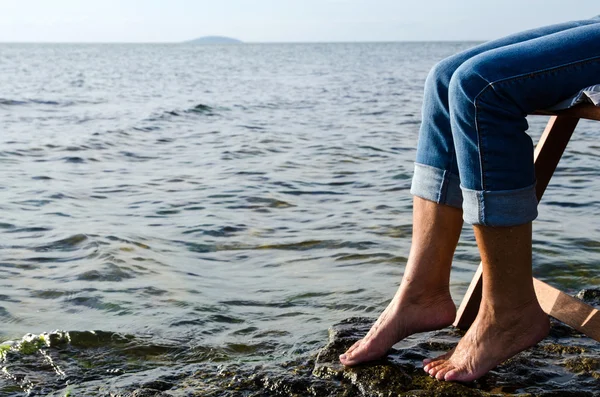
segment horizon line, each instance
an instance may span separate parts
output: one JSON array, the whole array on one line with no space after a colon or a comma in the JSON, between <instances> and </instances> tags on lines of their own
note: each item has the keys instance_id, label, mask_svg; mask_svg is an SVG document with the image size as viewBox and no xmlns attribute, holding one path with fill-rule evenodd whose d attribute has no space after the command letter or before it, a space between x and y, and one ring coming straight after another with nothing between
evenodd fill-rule
<instances>
[{"instance_id":1,"label":"horizon line","mask_svg":"<svg viewBox=\"0 0 600 397\"><path fill-rule=\"evenodd\" d=\"M194 43L193 40L177 41L116 41L0 41L0 44L161 44L168 45L172 44L179 45L184 44L196 46L232 46L250 44L337 44L382 43L421 43L444 42L450 43L455 42L482 42L490 39L434 39L426 40L365 40L331 41L243 41L235 43Z\"/></svg>"}]
</instances>

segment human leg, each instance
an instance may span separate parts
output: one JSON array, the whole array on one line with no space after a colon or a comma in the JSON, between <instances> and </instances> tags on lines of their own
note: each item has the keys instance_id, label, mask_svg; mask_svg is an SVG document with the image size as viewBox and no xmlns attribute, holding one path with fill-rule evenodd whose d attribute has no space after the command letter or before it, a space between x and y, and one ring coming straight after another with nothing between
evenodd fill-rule
<instances>
[{"instance_id":1,"label":"human leg","mask_svg":"<svg viewBox=\"0 0 600 397\"><path fill-rule=\"evenodd\" d=\"M531 221L537 216L533 162L533 146L525 131L527 127L525 115L536 109L548 107L586 86L600 82L600 24L574 28L525 42L493 50L472 58L459 67L452 78L449 95L451 119L464 200L464 219L473 224L483 262L483 293L478 317L454 350L434 360L425 360L425 371L439 379L469 381L477 378L508 358L542 339L548 331L549 324L536 299L531 278Z\"/></svg>"},{"instance_id":2,"label":"human leg","mask_svg":"<svg viewBox=\"0 0 600 397\"><path fill-rule=\"evenodd\" d=\"M438 275L443 275L442 279L447 279L451 264L451 260L460 232L460 227L438 228L437 224L459 225L454 209L461 209L462 196L459 186L458 169L451 130L448 91L452 75L461 64L472 57L493 49L537 38L548 34L594 23L590 20L570 22L520 33L480 45L446 59L433 68L426 81L422 124L419 139L413 184L411 191L415 197L413 241L405 276L395 296L365 338L353 345L340 359L346 366L379 358L395 343L412 333L447 326L451 321L446 319L453 309L449 309L449 290L447 284L433 279ZM442 300L444 308L435 315L436 320L426 324L410 314L414 310L424 308L410 303L409 296L421 298L420 302L425 302L426 298ZM427 289L420 288L410 279L426 282L430 279L437 288L444 285L443 292L422 296ZM433 266L429 252L444 252L443 256L436 259ZM453 249L438 250L437 244L450 245ZM439 205L422 205L420 197ZM432 232L422 222L437 225ZM447 230L437 235L434 230ZM422 232L427 238L418 237ZM439 219L435 223L430 219Z\"/></svg>"},{"instance_id":3,"label":"human leg","mask_svg":"<svg viewBox=\"0 0 600 397\"><path fill-rule=\"evenodd\" d=\"M426 80L422 112L422 122L419 135L415 165L415 174L413 179L412 194L438 203L461 207L462 197L459 186L459 171L456 158L454 139L452 131L456 126L451 119L449 99L450 83L457 69L472 58L484 55L491 51L498 50L565 31L591 25L600 26L600 17L593 19L574 21L532 29L478 45L442 60L432 68ZM579 86L573 91L560 93L563 99L584 86ZM558 95L545 97L552 102ZM549 105L537 108L542 109L558 102L557 100Z\"/></svg>"},{"instance_id":4,"label":"human leg","mask_svg":"<svg viewBox=\"0 0 600 397\"><path fill-rule=\"evenodd\" d=\"M452 257L459 237L462 224L462 210L451 206L441 205L415 196L414 200L412 245L402 283L392 300L366 336L351 347L339 360L345 365L352 365L380 358L397 342L414 333L438 329L448 326L454 321L456 309L449 292L449 280Z\"/></svg>"},{"instance_id":5,"label":"human leg","mask_svg":"<svg viewBox=\"0 0 600 397\"><path fill-rule=\"evenodd\" d=\"M424 370L439 380L456 381L470 381L480 377L507 359L539 342L547 335L550 326L548 317L539 306L533 287L531 269L531 222L523 225L508 227L474 226L475 232L482 257L483 271L483 295L481 305L476 319L460 342L453 350L433 360L424 360Z\"/></svg>"}]
</instances>

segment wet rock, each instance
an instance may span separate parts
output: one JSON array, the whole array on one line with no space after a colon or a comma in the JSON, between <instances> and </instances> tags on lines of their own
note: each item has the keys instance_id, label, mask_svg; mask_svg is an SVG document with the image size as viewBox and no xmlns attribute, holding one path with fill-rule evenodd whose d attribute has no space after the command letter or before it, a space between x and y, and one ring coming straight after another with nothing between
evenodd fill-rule
<instances>
[{"instance_id":1,"label":"wet rock","mask_svg":"<svg viewBox=\"0 0 600 397\"><path fill-rule=\"evenodd\" d=\"M532 397L597 397L598 395L597 393L587 392L581 392L565 390L558 390L556 391L540 392L539 394L531 395ZM524 396L529 397L530 395L526 395Z\"/></svg>"},{"instance_id":2,"label":"wet rock","mask_svg":"<svg viewBox=\"0 0 600 397\"><path fill-rule=\"evenodd\" d=\"M583 354L586 350L585 348L578 346L569 346L563 345L556 343L545 343L539 347L544 351L554 355L575 354Z\"/></svg>"},{"instance_id":3,"label":"wet rock","mask_svg":"<svg viewBox=\"0 0 600 397\"><path fill-rule=\"evenodd\" d=\"M600 370L600 359L596 358L584 357L575 357L577 358L572 358L565 361L565 367L572 372L577 373L589 373L594 374L598 370Z\"/></svg>"},{"instance_id":4,"label":"wet rock","mask_svg":"<svg viewBox=\"0 0 600 397\"><path fill-rule=\"evenodd\" d=\"M422 371L422 359L436 356L452 348L465 333L452 328L412 336L397 344L384 359L355 367L344 367L339 363L338 356L368 332L375 319L351 318L334 325L330 330L328 343L317 352L299 354L289 361L263 360L259 364L233 360L213 346L196 346L192 348L152 342L146 339L109 332L56 332L38 335L27 335L20 340L0 343L0 358L3 362L4 383L0 381L0 396L19 397L27 393L32 396L62 397L66 396L159 397L207 396L222 397L261 397L270 396L293 397L396 397L421 396L452 397L456 396L477 397L502 396L537 397L600 397L600 344L553 319L551 333L544 341L506 361L477 381L466 384L437 381ZM594 295L587 292L580 295L589 301Z\"/></svg>"},{"instance_id":5,"label":"wet rock","mask_svg":"<svg viewBox=\"0 0 600 397\"><path fill-rule=\"evenodd\" d=\"M165 391L170 389L174 387L174 383L162 380L153 380L153 381L143 384L143 388L146 389L152 389L160 391Z\"/></svg>"},{"instance_id":6,"label":"wet rock","mask_svg":"<svg viewBox=\"0 0 600 397\"><path fill-rule=\"evenodd\" d=\"M590 305L595 306L600 306L600 289L584 289L577 294L576 297L577 298L585 302Z\"/></svg>"},{"instance_id":7,"label":"wet rock","mask_svg":"<svg viewBox=\"0 0 600 397\"><path fill-rule=\"evenodd\" d=\"M386 358L379 361L353 367L345 367L340 364L338 358L346 349L366 334L374 319L350 318L331 327L328 344L317 354L312 374L316 377L350 384L358 391L360 396L386 397L397 396L479 396L516 395L532 397L568 396L579 397L600 397L600 357L597 343L580 335L569 327L554 320L551 336L544 341L508 360L477 381L465 384L437 381L422 371L422 358L438 355L442 351L450 349L460 338L463 333L450 328L409 338L403 342L399 350L392 349Z\"/></svg>"},{"instance_id":8,"label":"wet rock","mask_svg":"<svg viewBox=\"0 0 600 397\"><path fill-rule=\"evenodd\" d=\"M140 389L136 390L127 397L172 397L172 395L170 394L165 393L159 390L152 389L148 389L144 388L145 389Z\"/></svg>"},{"instance_id":9,"label":"wet rock","mask_svg":"<svg viewBox=\"0 0 600 397\"><path fill-rule=\"evenodd\" d=\"M412 349L392 350L387 359L353 367L345 367L339 363L338 357L349 347L366 334L374 319L352 318L343 321L335 325L330 329L329 342L317 355L313 375L320 378L344 381L350 383L358 389L361 396L385 397L398 396L465 396L483 396L480 391L458 384L439 382L430 377L418 367L414 361L420 361L426 357L424 346L431 346L435 348L448 347L445 342L433 340L426 343L417 343Z\"/></svg>"}]
</instances>

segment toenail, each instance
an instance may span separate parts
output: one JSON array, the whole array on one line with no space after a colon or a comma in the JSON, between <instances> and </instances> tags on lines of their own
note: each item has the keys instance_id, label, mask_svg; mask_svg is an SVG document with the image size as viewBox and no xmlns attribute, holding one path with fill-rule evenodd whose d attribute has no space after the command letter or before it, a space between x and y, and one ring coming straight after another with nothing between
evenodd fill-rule
<instances>
[{"instance_id":1,"label":"toenail","mask_svg":"<svg viewBox=\"0 0 600 397\"><path fill-rule=\"evenodd\" d=\"M338 357L342 360L346 360L347 359L347 355L345 354L343 354Z\"/></svg>"}]
</instances>

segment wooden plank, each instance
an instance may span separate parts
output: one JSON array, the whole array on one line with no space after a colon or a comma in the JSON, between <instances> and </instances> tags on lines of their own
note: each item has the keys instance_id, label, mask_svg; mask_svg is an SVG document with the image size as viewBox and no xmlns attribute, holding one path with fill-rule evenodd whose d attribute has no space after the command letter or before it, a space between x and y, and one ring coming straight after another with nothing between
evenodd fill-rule
<instances>
[{"instance_id":1,"label":"wooden plank","mask_svg":"<svg viewBox=\"0 0 600 397\"><path fill-rule=\"evenodd\" d=\"M534 157L536 180L536 192L538 203L541 199L543 194L549 183L551 178L578 123L579 119L561 116L553 116L549 121L534 151Z\"/></svg>"},{"instance_id":2,"label":"wooden plank","mask_svg":"<svg viewBox=\"0 0 600 397\"><path fill-rule=\"evenodd\" d=\"M533 282L537 298L544 312L570 326L582 333L595 340L600 342L600 311L584 302L565 293L535 278L534 277ZM478 311L481 298L482 278L482 265L480 264L462 303L458 311L456 319L453 325L458 328L463 330L467 330L475 319ZM472 296L477 294L478 298Z\"/></svg>"},{"instance_id":3,"label":"wooden plank","mask_svg":"<svg viewBox=\"0 0 600 397\"><path fill-rule=\"evenodd\" d=\"M600 342L600 311L576 298L566 294L559 290L545 283L534 278L534 286L538 300L542 308L546 313L590 337Z\"/></svg>"},{"instance_id":4,"label":"wooden plank","mask_svg":"<svg viewBox=\"0 0 600 397\"><path fill-rule=\"evenodd\" d=\"M458 328L463 330L467 330L476 318L479 308L482 292L482 275L483 267L481 263L480 263L473 277L470 285L463 299L459 308L453 325Z\"/></svg>"},{"instance_id":5,"label":"wooden plank","mask_svg":"<svg viewBox=\"0 0 600 397\"><path fill-rule=\"evenodd\" d=\"M600 106L595 106L591 104L583 104L572 108L555 112L540 110L533 113L533 115L558 115L567 117L584 119L595 120L600 121Z\"/></svg>"}]
</instances>

